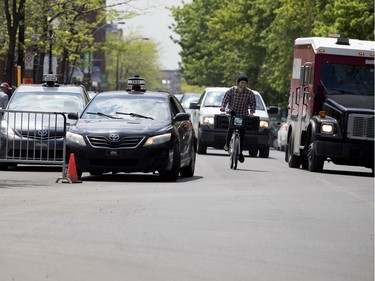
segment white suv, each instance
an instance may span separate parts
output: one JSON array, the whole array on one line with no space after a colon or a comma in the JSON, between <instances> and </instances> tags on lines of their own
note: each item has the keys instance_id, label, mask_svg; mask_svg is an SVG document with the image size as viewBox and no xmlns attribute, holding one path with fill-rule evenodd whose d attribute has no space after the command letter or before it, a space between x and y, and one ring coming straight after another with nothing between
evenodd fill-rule
<instances>
[{"instance_id":1,"label":"white suv","mask_svg":"<svg viewBox=\"0 0 375 281\"><path fill-rule=\"evenodd\" d=\"M197 150L198 154L206 154L208 146L218 149L223 149L227 132L228 122L218 122L218 116L222 115L220 111L221 103L225 93L230 88L220 87L213 87L205 89L197 103L190 103L191 114L191 118L196 135L198 139L197 144ZM259 156L262 158L268 158L269 155L270 145L269 118L267 108L259 92L252 90L255 95L257 105L255 115L260 118L259 131L246 131L244 150L248 150L250 156L257 156L259 150Z\"/></svg>"}]
</instances>

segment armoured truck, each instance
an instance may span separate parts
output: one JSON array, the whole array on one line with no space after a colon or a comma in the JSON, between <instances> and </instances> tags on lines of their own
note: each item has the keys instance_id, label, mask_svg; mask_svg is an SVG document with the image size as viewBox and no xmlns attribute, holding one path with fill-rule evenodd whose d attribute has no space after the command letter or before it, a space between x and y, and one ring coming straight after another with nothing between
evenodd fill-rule
<instances>
[{"instance_id":1,"label":"armoured truck","mask_svg":"<svg viewBox=\"0 0 375 281\"><path fill-rule=\"evenodd\" d=\"M285 160L291 168L303 168L313 172L322 172L325 161L330 161L335 164L340 165L360 166L370 168L374 173L374 60L375 42L329 36L328 38L317 37L295 39L292 76L288 108L288 133L287 146L285 152Z\"/></svg>"}]
</instances>

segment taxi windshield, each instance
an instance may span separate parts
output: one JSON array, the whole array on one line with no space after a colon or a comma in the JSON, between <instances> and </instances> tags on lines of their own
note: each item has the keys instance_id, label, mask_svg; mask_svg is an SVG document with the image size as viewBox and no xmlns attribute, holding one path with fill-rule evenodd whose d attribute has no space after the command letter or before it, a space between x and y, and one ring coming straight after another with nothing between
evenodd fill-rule
<instances>
[{"instance_id":1,"label":"taxi windshield","mask_svg":"<svg viewBox=\"0 0 375 281\"><path fill-rule=\"evenodd\" d=\"M170 111L166 99L161 98L132 95L125 95L122 97L117 96L109 98L105 96L97 95L92 101L85 110L80 119L106 119L110 118L115 119L138 119L162 121L170 121L171 117Z\"/></svg>"}]
</instances>

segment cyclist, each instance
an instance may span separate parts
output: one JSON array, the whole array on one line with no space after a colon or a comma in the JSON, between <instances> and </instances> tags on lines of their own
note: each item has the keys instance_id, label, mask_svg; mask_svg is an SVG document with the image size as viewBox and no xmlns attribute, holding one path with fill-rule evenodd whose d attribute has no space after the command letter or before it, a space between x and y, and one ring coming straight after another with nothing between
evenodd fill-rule
<instances>
[{"instance_id":1,"label":"cyclist","mask_svg":"<svg viewBox=\"0 0 375 281\"><path fill-rule=\"evenodd\" d=\"M254 93L247 87L248 83L248 79L246 75L242 74L237 78L237 86L231 87L225 94L221 106L220 111L228 113L232 116L244 117L251 116L255 113L256 105L256 99ZM244 157L242 153L244 140L245 136L245 128L240 130L240 154L238 159L242 164L244 161ZM228 152L229 144L234 129L229 126L228 128L224 150Z\"/></svg>"}]
</instances>

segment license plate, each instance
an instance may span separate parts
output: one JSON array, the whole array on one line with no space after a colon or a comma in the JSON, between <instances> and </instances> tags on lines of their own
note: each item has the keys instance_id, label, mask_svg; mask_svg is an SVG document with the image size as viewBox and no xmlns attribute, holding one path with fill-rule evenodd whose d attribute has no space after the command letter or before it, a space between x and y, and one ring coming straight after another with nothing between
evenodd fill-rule
<instances>
[{"instance_id":1,"label":"license plate","mask_svg":"<svg viewBox=\"0 0 375 281\"><path fill-rule=\"evenodd\" d=\"M43 143L37 142L36 141L35 146L40 147L46 147L49 145L47 143Z\"/></svg>"},{"instance_id":2,"label":"license plate","mask_svg":"<svg viewBox=\"0 0 375 281\"><path fill-rule=\"evenodd\" d=\"M121 152L117 150L110 150L106 152L107 157L117 157L121 156Z\"/></svg>"},{"instance_id":3,"label":"license plate","mask_svg":"<svg viewBox=\"0 0 375 281\"><path fill-rule=\"evenodd\" d=\"M239 117L235 117L234 121L234 125L237 126L242 126L243 119Z\"/></svg>"}]
</instances>

